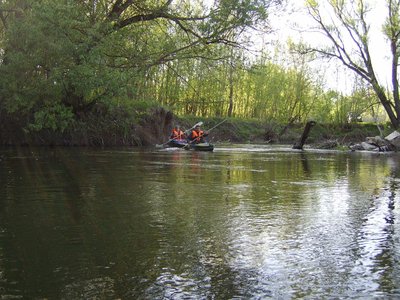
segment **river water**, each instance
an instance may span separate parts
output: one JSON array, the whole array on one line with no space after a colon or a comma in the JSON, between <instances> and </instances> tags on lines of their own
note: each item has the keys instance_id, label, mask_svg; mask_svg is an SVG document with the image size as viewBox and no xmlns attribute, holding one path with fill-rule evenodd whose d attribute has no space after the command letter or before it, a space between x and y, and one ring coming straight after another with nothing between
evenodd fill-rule
<instances>
[{"instance_id":1,"label":"river water","mask_svg":"<svg viewBox=\"0 0 400 300\"><path fill-rule=\"evenodd\" d=\"M295 151L286 146L218 145L213 153L162 149L0 148L0 299L277 299L400 298L400 195L400 154L318 151L313 150Z\"/></svg>"}]
</instances>

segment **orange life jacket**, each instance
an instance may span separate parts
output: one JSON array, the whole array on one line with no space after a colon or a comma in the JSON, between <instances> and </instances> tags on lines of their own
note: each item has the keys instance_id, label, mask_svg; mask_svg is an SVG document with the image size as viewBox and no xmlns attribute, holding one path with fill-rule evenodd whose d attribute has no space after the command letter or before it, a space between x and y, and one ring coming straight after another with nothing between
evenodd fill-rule
<instances>
[{"instance_id":1,"label":"orange life jacket","mask_svg":"<svg viewBox=\"0 0 400 300\"><path fill-rule=\"evenodd\" d=\"M172 139L183 139L184 137L184 132L181 130L179 130L173 129L171 136Z\"/></svg>"},{"instance_id":2,"label":"orange life jacket","mask_svg":"<svg viewBox=\"0 0 400 300\"><path fill-rule=\"evenodd\" d=\"M192 136L192 140L195 140L196 142L200 142L202 137L203 137L204 133L205 132L201 130L198 132L194 130L192 132L191 138Z\"/></svg>"}]
</instances>

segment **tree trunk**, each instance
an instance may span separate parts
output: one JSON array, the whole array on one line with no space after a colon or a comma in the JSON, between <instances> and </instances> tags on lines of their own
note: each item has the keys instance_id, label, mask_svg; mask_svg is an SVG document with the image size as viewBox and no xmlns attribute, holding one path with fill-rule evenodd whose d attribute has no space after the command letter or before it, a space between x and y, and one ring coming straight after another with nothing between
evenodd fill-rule
<instances>
[{"instance_id":1,"label":"tree trunk","mask_svg":"<svg viewBox=\"0 0 400 300\"><path fill-rule=\"evenodd\" d=\"M233 65L230 65L229 72L229 105L227 115L228 117L232 117L233 107L233 91L234 93L233 86Z\"/></svg>"},{"instance_id":2,"label":"tree trunk","mask_svg":"<svg viewBox=\"0 0 400 300\"><path fill-rule=\"evenodd\" d=\"M382 105L384 108L389 118L392 125L393 125L394 129L398 129L399 128L400 120L400 116L396 114L396 113L393 106L387 98L386 94L384 92L377 82L371 82L371 84Z\"/></svg>"},{"instance_id":3,"label":"tree trunk","mask_svg":"<svg viewBox=\"0 0 400 300\"><path fill-rule=\"evenodd\" d=\"M308 137L309 133L311 129L316 123L315 121L308 121L304 129L303 133L299 141L300 142L295 143L292 148L294 149L298 149L303 150L303 147L305 142Z\"/></svg>"}]
</instances>

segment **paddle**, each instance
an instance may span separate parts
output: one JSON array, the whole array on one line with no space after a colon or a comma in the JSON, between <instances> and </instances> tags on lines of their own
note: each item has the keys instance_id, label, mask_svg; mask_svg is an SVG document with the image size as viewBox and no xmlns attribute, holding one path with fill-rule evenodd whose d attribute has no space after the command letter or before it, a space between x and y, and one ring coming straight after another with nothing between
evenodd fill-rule
<instances>
[{"instance_id":1,"label":"paddle","mask_svg":"<svg viewBox=\"0 0 400 300\"><path fill-rule=\"evenodd\" d=\"M164 148L165 145L172 141L176 140L178 138L172 138L174 139L170 139L162 144L156 144L156 148ZM185 134L196 127L197 126L202 126L203 124L203 122L201 121L197 123L187 130L185 132L184 130Z\"/></svg>"}]
</instances>

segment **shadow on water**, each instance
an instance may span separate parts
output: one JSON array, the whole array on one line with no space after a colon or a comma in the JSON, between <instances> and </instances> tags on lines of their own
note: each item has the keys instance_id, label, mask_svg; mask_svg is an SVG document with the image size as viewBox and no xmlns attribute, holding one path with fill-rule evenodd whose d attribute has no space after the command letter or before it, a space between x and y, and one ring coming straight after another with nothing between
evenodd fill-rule
<instances>
[{"instance_id":1,"label":"shadow on water","mask_svg":"<svg viewBox=\"0 0 400 300\"><path fill-rule=\"evenodd\" d=\"M400 175L397 155L308 151L295 151L282 147L239 145L230 147L217 147L215 153L147 149L11 148L0 148L0 294L10 298L89 299L210 299L315 298L398 297L400 277L399 260L399 189Z\"/></svg>"}]
</instances>

